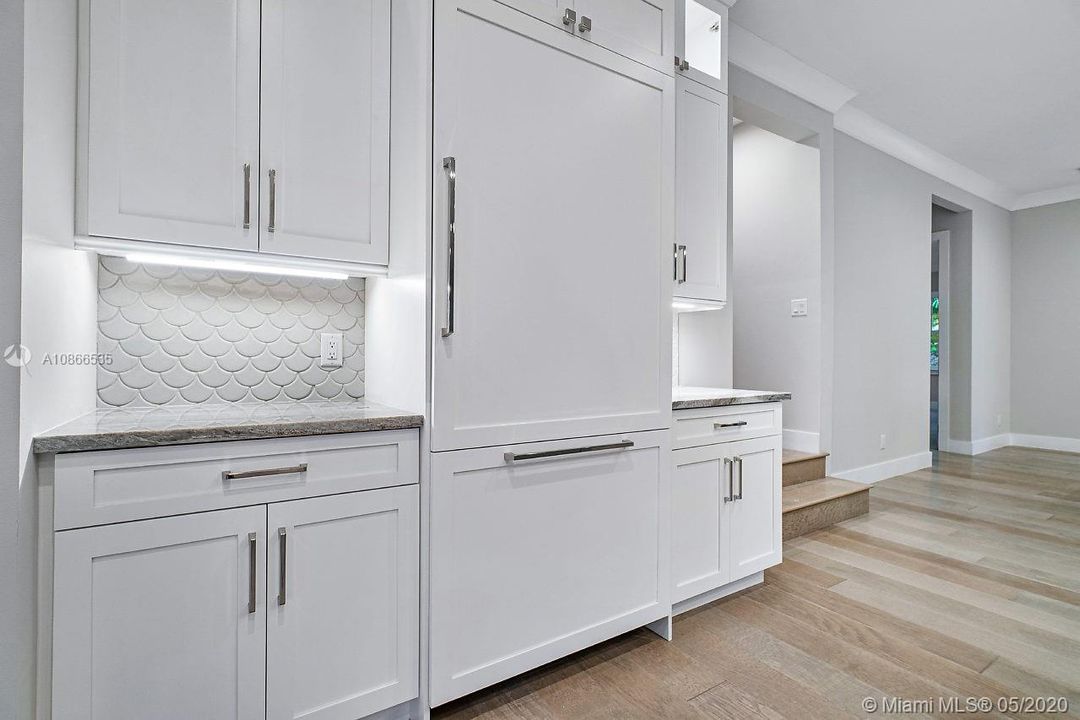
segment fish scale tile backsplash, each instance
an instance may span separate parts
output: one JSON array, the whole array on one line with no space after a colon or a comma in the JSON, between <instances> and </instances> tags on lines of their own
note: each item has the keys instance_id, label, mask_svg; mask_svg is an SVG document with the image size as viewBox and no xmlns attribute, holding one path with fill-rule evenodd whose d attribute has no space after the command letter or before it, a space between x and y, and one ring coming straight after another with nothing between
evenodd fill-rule
<instances>
[{"instance_id":1,"label":"fish scale tile backsplash","mask_svg":"<svg viewBox=\"0 0 1080 720\"><path fill-rule=\"evenodd\" d=\"M100 257L98 283L98 351L111 359L98 368L98 405L108 408L226 402L352 400L364 396L364 338L365 284L363 279L334 280L256 275L156 265L138 265L117 257ZM331 369L319 368L320 338L322 332L343 333L343 367Z\"/></svg>"}]
</instances>

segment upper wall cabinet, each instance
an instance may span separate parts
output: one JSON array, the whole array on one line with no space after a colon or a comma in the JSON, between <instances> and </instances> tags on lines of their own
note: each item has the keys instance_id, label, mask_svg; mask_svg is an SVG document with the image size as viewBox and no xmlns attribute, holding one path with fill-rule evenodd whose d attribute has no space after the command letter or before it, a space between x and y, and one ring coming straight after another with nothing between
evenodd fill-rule
<instances>
[{"instance_id":1,"label":"upper wall cabinet","mask_svg":"<svg viewBox=\"0 0 1080 720\"><path fill-rule=\"evenodd\" d=\"M81 45L84 60L80 122L80 233L92 236L277 254L355 263L386 264L388 259L390 0L184 0L84 0Z\"/></svg>"},{"instance_id":2,"label":"upper wall cabinet","mask_svg":"<svg viewBox=\"0 0 1080 720\"><path fill-rule=\"evenodd\" d=\"M504 3L634 60L671 75L675 53L675 41L676 3L684 0L499 0Z\"/></svg>"},{"instance_id":3,"label":"upper wall cabinet","mask_svg":"<svg viewBox=\"0 0 1080 720\"><path fill-rule=\"evenodd\" d=\"M727 6L719 0L676 0L676 23L675 50L677 58L676 67L681 74L721 92L727 93L728 72L727 67Z\"/></svg>"},{"instance_id":4,"label":"upper wall cabinet","mask_svg":"<svg viewBox=\"0 0 1080 720\"><path fill-rule=\"evenodd\" d=\"M677 77L676 136L676 236L674 250L674 296L683 299L721 303L727 301L728 239L729 104L727 95L684 77Z\"/></svg>"}]
</instances>

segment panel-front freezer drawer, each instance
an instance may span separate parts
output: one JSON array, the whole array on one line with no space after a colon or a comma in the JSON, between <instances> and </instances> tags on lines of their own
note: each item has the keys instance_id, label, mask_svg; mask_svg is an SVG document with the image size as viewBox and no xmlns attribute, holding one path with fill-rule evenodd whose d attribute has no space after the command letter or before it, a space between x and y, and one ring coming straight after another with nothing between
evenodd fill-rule
<instances>
[{"instance_id":1,"label":"panel-front freezer drawer","mask_svg":"<svg viewBox=\"0 0 1080 720\"><path fill-rule=\"evenodd\" d=\"M431 454L431 703L438 705L663 617L669 613L666 549L670 460L669 432L661 431Z\"/></svg>"}]
</instances>

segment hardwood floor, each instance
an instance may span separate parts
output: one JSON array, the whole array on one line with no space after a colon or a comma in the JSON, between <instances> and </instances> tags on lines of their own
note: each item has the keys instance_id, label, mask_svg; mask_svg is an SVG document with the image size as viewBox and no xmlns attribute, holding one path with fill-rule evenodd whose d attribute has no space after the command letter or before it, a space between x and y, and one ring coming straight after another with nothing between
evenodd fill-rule
<instances>
[{"instance_id":1,"label":"hardwood floor","mask_svg":"<svg viewBox=\"0 0 1080 720\"><path fill-rule=\"evenodd\" d=\"M874 718L863 707L864 698L983 698L1058 696L1068 698L1071 717L1080 717L1080 455L1006 447L974 458L942 453L933 468L882 482L872 490L870 514L786 542L784 564L767 572L764 585L677 617L670 644L642 629L436 710L439 719L760 718ZM935 711L896 716L941 715ZM1017 711L991 714L1019 717Z\"/></svg>"}]
</instances>

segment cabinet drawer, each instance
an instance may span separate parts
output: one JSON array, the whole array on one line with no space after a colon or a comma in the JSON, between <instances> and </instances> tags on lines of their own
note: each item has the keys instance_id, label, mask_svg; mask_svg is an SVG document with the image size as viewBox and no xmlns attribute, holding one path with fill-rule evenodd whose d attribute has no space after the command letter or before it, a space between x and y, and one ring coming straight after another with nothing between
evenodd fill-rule
<instances>
[{"instance_id":1,"label":"cabinet drawer","mask_svg":"<svg viewBox=\"0 0 1080 720\"><path fill-rule=\"evenodd\" d=\"M419 470L419 438L417 430L390 431L265 440L221 442L190 445L62 454L55 460L55 526L57 530L302 498L321 495L417 483Z\"/></svg>"},{"instance_id":2,"label":"cabinet drawer","mask_svg":"<svg viewBox=\"0 0 1080 720\"><path fill-rule=\"evenodd\" d=\"M748 405L723 408L708 408L677 411L673 413L673 448L681 448L782 434L781 406L777 403L772 404Z\"/></svg>"},{"instance_id":3,"label":"cabinet drawer","mask_svg":"<svg viewBox=\"0 0 1080 720\"><path fill-rule=\"evenodd\" d=\"M667 432L659 431L433 454L431 469L431 647L430 698L434 707L662 617L668 612L665 538L668 514L666 490L670 458ZM596 450L577 453L585 446Z\"/></svg>"}]
</instances>

